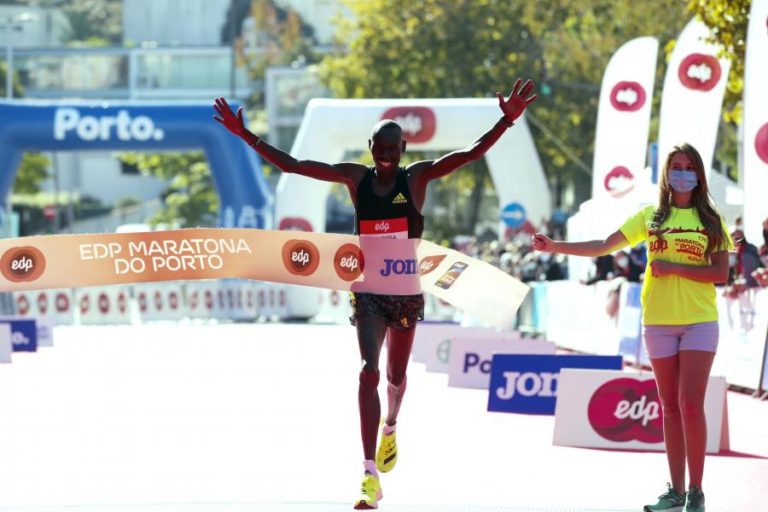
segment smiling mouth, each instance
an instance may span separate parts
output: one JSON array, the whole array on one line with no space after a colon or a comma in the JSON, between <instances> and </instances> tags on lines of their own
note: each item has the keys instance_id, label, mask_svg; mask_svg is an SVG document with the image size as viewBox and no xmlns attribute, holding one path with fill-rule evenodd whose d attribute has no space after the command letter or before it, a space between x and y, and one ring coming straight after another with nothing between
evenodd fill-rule
<instances>
[{"instance_id":1,"label":"smiling mouth","mask_svg":"<svg viewBox=\"0 0 768 512\"><path fill-rule=\"evenodd\" d=\"M379 159L378 161L377 159L377 164L382 167L389 167L393 165L393 161L386 159Z\"/></svg>"}]
</instances>

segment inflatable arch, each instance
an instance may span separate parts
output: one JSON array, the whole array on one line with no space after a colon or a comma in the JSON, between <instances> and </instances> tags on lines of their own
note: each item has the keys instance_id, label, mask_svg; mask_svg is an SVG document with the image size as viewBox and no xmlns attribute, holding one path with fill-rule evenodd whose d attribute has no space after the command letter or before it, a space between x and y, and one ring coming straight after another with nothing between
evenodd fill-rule
<instances>
[{"instance_id":1,"label":"inflatable arch","mask_svg":"<svg viewBox=\"0 0 768 512\"><path fill-rule=\"evenodd\" d=\"M294 157L334 163L342 160L347 151L366 151L371 129L379 120L386 118L394 119L403 127L409 150L434 150L447 152L466 147L499 120L500 112L497 99L397 99L358 100L314 99L309 102L291 152ZM486 154L487 164L502 206L517 203L534 223L550 215L550 193L536 149L524 118L520 118ZM281 229L300 229L310 231L324 231L326 222L326 199L331 184L293 174L282 174L277 186L275 212L277 226Z\"/></svg>"},{"instance_id":2,"label":"inflatable arch","mask_svg":"<svg viewBox=\"0 0 768 512\"><path fill-rule=\"evenodd\" d=\"M111 150L134 151L167 151L201 149L205 152L221 202L219 224L224 227L272 228L272 195L261 171L260 159L254 151L212 120L213 110L210 104L167 104L140 102L18 102L0 102L0 201L6 201L23 153L27 151L64 151Z\"/></svg>"},{"instance_id":3,"label":"inflatable arch","mask_svg":"<svg viewBox=\"0 0 768 512\"><path fill-rule=\"evenodd\" d=\"M394 119L401 125L410 150L433 150L447 152L466 147L497 122L500 117L498 99L387 99L365 100L314 99L309 102L291 152L294 157L334 163L342 161L347 151L365 151L372 127L381 119ZM485 155L486 159L501 205L511 205L535 222L550 215L550 193L536 149L524 118L520 118ZM276 188L275 216L278 229L297 229L307 231L324 231L326 224L326 200L332 184L298 175L283 173ZM288 285L286 289L288 317L310 318L318 313L322 290Z\"/></svg>"}]
</instances>

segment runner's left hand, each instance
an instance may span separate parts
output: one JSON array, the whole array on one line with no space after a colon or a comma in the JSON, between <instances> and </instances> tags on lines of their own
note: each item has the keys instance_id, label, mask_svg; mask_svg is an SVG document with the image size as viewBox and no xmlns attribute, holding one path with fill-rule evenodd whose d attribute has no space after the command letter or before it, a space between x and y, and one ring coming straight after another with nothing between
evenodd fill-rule
<instances>
[{"instance_id":1,"label":"runner's left hand","mask_svg":"<svg viewBox=\"0 0 768 512\"><path fill-rule=\"evenodd\" d=\"M535 85L533 81L529 79L522 83L522 79L518 78L515 83L512 92L506 100L500 92L496 93L499 101L499 105L506 119L510 122L515 121L531 103L535 101L538 96L537 94L530 95Z\"/></svg>"}]
</instances>

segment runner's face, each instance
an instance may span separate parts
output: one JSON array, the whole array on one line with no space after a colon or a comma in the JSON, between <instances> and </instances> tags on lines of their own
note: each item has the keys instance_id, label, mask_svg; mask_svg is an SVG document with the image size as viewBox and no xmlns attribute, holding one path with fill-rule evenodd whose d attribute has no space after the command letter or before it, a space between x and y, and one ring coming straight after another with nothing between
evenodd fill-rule
<instances>
[{"instance_id":1,"label":"runner's face","mask_svg":"<svg viewBox=\"0 0 768 512\"><path fill-rule=\"evenodd\" d=\"M403 140L399 132L394 129L385 129L378 132L369 142L370 149L377 171L385 172L394 170L398 168L400 159L404 148Z\"/></svg>"}]
</instances>

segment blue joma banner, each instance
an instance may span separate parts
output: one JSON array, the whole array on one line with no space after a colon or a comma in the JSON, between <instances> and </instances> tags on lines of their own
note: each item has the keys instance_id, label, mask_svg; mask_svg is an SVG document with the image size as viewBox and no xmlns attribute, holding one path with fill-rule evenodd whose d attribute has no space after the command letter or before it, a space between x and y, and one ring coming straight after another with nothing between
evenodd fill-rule
<instances>
[{"instance_id":1,"label":"blue joma banner","mask_svg":"<svg viewBox=\"0 0 768 512\"><path fill-rule=\"evenodd\" d=\"M534 355L512 354L494 354L492 361L488 405L488 411L541 414L554 414L557 395L557 386L559 373L562 368L572 368L621 370L623 362L621 356L565 355Z\"/></svg>"}]
</instances>

